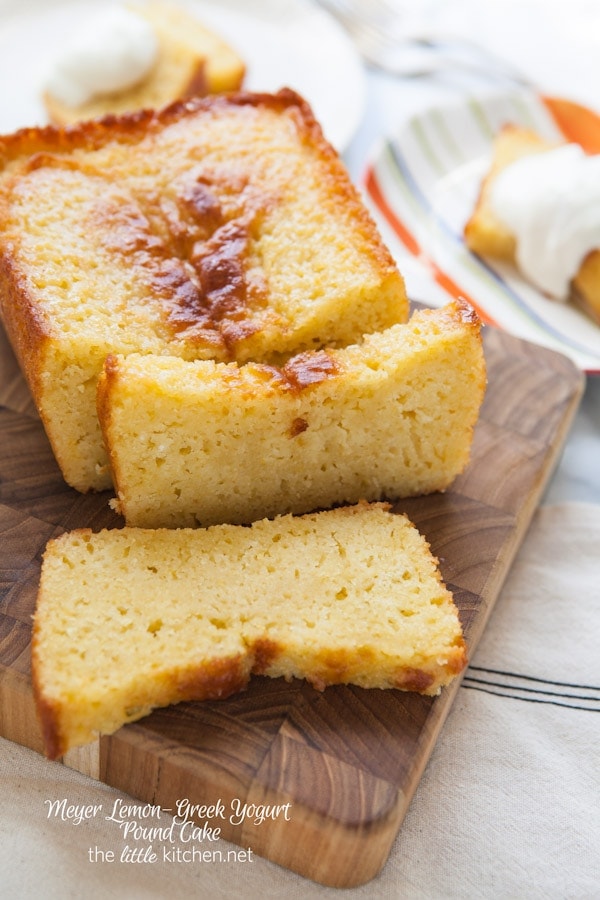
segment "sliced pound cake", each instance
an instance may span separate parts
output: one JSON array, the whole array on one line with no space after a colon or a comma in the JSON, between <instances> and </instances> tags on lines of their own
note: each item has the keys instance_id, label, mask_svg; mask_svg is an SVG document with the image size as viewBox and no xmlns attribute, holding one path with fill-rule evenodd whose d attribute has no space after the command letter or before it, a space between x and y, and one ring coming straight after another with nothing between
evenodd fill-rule
<instances>
[{"instance_id":1,"label":"sliced pound cake","mask_svg":"<svg viewBox=\"0 0 600 900\"><path fill-rule=\"evenodd\" d=\"M306 678L318 688L347 682L367 688L396 688L434 695L466 665L465 646L457 611L425 540L405 517L391 513L384 504L362 504L300 517L286 516L248 526L222 525L207 529L74 531L48 543L44 558L32 641L32 667L35 692L48 755L53 758L148 714L151 709L181 701L223 698L245 687L251 674Z\"/></svg>"},{"instance_id":2,"label":"sliced pound cake","mask_svg":"<svg viewBox=\"0 0 600 900\"><path fill-rule=\"evenodd\" d=\"M457 301L441 309L416 311L408 322L367 337L361 345L301 353L281 367L250 363L243 366L136 355L109 358L99 384L98 409L117 491L117 505L129 525L145 527L209 525L221 522L243 523L288 512L301 513L339 503L403 497L445 489L466 466L486 382L479 321L467 303Z\"/></svg>"},{"instance_id":3,"label":"sliced pound cake","mask_svg":"<svg viewBox=\"0 0 600 900\"><path fill-rule=\"evenodd\" d=\"M28 129L0 139L0 313L22 366L66 481L79 490L109 488L111 481L96 414L96 383L107 354L137 352L200 359L273 361L310 347L347 344L408 317L408 305L402 279L337 154L326 141L308 106L294 93L286 89L276 95L248 94L219 95L176 104L162 110L86 122L68 129Z\"/></svg>"}]
</instances>

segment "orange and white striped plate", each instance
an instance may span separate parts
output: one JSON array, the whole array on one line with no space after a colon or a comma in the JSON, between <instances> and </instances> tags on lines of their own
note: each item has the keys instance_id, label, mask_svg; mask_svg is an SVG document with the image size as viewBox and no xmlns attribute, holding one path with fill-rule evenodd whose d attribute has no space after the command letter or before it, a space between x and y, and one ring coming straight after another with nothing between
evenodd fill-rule
<instances>
[{"instance_id":1,"label":"orange and white striped plate","mask_svg":"<svg viewBox=\"0 0 600 900\"><path fill-rule=\"evenodd\" d=\"M503 125L510 122L533 129L550 140L563 139L580 143L587 152L600 153L600 115L569 100L544 97L532 92L519 90L465 98L460 103L426 109L404 122L393 135L383 140L375 149L363 180L367 202L404 276L410 297L439 306L451 297L464 296L477 309L483 321L502 328L519 337L567 354L584 372L600 374L600 328L574 306L550 300L525 281L512 266L482 258L470 252L463 241L463 227L475 204L480 184L490 162L493 138Z\"/></svg>"}]
</instances>

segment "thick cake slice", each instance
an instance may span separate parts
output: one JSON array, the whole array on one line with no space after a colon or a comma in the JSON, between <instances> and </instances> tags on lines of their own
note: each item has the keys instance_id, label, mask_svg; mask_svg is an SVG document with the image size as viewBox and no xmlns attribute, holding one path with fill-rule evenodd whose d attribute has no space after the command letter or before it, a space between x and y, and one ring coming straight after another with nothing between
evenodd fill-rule
<instances>
[{"instance_id":1,"label":"thick cake slice","mask_svg":"<svg viewBox=\"0 0 600 900\"><path fill-rule=\"evenodd\" d=\"M465 647L457 612L425 540L405 517L394 514L384 505L361 504L310 515L263 520L250 527L223 525L207 529L76 531L49 542L44 558L32 641L32 668L36 697L48 755L54 757L149 713L152 708L182 701L223 698L244 687L251 674L306 678L320 689L332 684L351 683L367 688L398 688L433 695L466 665Z\"/></svg>"},{"instance_id":2,"label":"thick cake slice","mask_svg":"<svg viewBox=\"0 0 600 900\"><path fill-rule=\"evenodd\" d=\"M282 368L251 363L241 366L137 355L109 358L99 386L98 409L117 489L118 507L129 525L146 527L206 525L221 522L243 523L288 512L301 513L339 503L402 497L446 489L466 465L486 382L479 321L468 304L457 302L442 309L417 311L408 322L367 337L361 345L302 353L291 358Z\"/></svg>"},{"instance_id":3,"label":"thick cake slice","mask_svg":"<svg viewBox=\"0 0 600 900\"><path fill-rule=\"evenodd\" d=\"M0 139L0 309L7 331L20 360L66 481L79 490L107 488L111 484L95 408L96 382L108 353L166 354L189 359L276 360L309 347L348 344L407 317L408 306L402 279L336 152L327 143L307 104L287 89L276 95L222 95L176 104L164 110L84 123L68 129L30 129Z\"/></svg>"}]
</instances>

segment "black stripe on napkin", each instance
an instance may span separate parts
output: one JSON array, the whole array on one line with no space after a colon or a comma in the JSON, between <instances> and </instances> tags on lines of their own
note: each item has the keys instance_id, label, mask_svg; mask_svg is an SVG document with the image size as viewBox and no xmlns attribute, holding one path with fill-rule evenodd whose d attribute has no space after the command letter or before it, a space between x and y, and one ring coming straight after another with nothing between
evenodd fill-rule
<instances>
[{"instance_id":1,"label":"black stripe on napkin","mask_svg":"<svg viewBox=\"0 0 600 900\"><path fill-rule=\"evenodd\" d=\"M600 711L600 687L566 682L559 682L518 673L473 666L469 666L462 683L463 687L513 699L536 703L542 703L587 711Z\"/></svg>"}]
</instances>

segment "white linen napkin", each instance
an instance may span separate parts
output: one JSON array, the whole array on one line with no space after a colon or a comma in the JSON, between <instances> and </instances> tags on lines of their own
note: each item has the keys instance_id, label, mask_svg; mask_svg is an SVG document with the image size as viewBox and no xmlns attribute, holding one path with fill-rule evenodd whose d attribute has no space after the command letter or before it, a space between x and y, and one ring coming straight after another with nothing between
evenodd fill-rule
<instances>
[{"instance_id":1,"label":"white linen napkin","mask_svg":"<svg viewBox=\"0 0 600 900\"><path fill-rule=\"evenodd\" d=\"M90 861L90 848L121 850L123 842L113 824L95 816L79 824L47 816L48 800L67 798L71 805L103 804L110 810L120 793L7 741L0 741L0 894L15 900L34 898L174 898L193 896L220 898L314 898L334 896L413 900L591 900L600 896L600 506L572 503L539 508L466 675L383 872L367 885L342 892L316 885L259 857L221 863L135 863ZM235 846L220 841L224 854Z\"/></svg>"}]
</instances>

